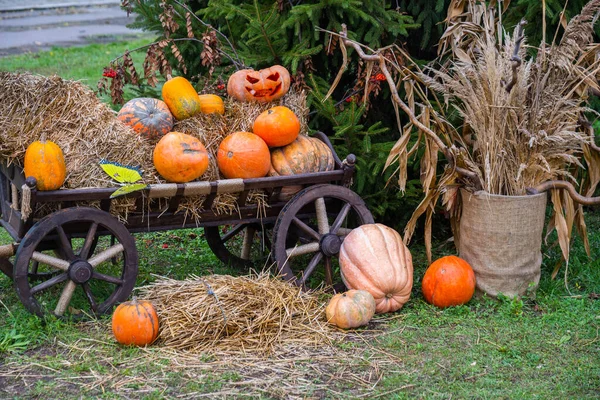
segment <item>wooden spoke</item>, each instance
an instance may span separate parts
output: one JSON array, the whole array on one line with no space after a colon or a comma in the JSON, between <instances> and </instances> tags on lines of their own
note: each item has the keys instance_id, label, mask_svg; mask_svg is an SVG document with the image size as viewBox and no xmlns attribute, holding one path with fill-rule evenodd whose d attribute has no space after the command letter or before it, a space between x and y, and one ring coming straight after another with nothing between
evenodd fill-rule
<instances>
[{"instance_id":1,"label":"wooden spoke","mask_svg":"<svg viewBox=\"0 0 600 400\"><path fill-rule=\"evenodd\" d=\"M90 251L96 239L96 235L98 224L99 223L94 222L90 227L87 233L84 243L80 252L79 255L84 260L88 258L89 254Z\"/></svg>"},{"instance_id":2,"label":"wooden spoke","mask_svg":"<svg viewBox=\"0 0 600 400\"><path fill-rule=\"evenodd\" d=\"M309 263L307 267L303 272L301 277L300 282L303 286L306 282L306 281L310 276L318 265L322 258L323 258L323 254L321 252L317 252L319 253L315 254Z\"/></svg>"},{"instance_id":3,"label":"wooden spoke","mask_svg":"<svg viewBox=\"0 0 600 400\"><path fill-rule=\"evenodd\" d=\"M331 257L325 257L325 281L328 286L332 286L333 284L333 274L332 270Z\"/></svg>"},{"instance_id":4,"label":"wooden spoke","mask_svg":"<svg viewBox=\"0 0 600 400\"><path fill-rule=\"evenodd\" d=\"M345 203L340 212L337 216L333 224L332 224L330 232L334 234L336 234L345 220L348 214L352 207L350 203Z\"/></svg>"},{"instance_id":5,"label":"wooden spoke","mask_svg":"<svg viewBox=\"0 0 600 400\"><path fill-rule=\"evenodd\" d=\"M245 224L240 224L236 226L224 235L221 239L223 242L227 242L228 241L233 237L238 234L241 230L245 229L247 225Z\"/></svg>"},{"instance_id":6,"label":"wooden spoke","mask_svg":"<svg viewBox=\"0 0 600 400\"><path fill-rule=\"evenodd\" d=\"M320 240L320 235L313 229L297 217L294 217L292 220L293 223L305 233L310 236L316 240Z\"/></svg>"},{"instance_id":7,"label":"wooden spoke","mask_svg":"<svg viewBox=\"0 0 600 400\"><path fill-rule=\"evenodd\" d=\"M34 260L32 263L31 272L31 274L36 275L38 271L39 262Z\"/></svg>"},{"instance_id":8,"label":"wooden spoke","mask_svg":"<svg viewBox=\"0 0 600 400\"><path fill-rule=\"evenodd\" d=\"M68 270L70 263L62 259L39 252L34 251L31 257L31 259L40 263L48 265L64 271Z\"/></svg>"},{"instance_id":9,"label":"wooden spoke","mask_svg":"<svg viewBox=\"0 0 600 400\"><path fill-rule=\"evenodd\" d=\"M287 249L287 257L290 258L295 257L306 254L317 252L320 250L320 246L318 242L314 242L298 246L293 248Z\"/></svg>"},{"instance_id":10,"label":"wooden spoke","mask_svg":"<svg viewBox=\"0 0 600 400\"><path fill-rule=\"evenodd\" d=\"M123 280L119 278L104 274L94 271L92 275L92 278L101 280L117 285L121 285L123 284Z\"/></svg>"},{"instance_id":11,"label":"wooden spoke","mask_svg":"<svg viewBox=\"0 0 600 400\"><path fill-rule=\"evenodd\" d=\"M98 305L91 291L91 289L88 283L84 283L82 286L83 289L87 299L93 311L96 312L98 308Z\"/></svg>"},{"instance_id":12,"label":"wooden spoke","mask_svg":"<svg viewBox=\"0 0 600 400\"><path fill-rule=\"evenodd\" d=\"M119 243L112 246L91 258L88 261L94 268L103 262L115 257L124 251L124 246L120 243Z\"/></svg>"},{"instance_id":13,"label":"wooden spoke","mask_svg":"<svg viewBox=\"0 0 600 400\"><path fill-rule=\"evenodd\" d=\"M67 280L67 275L66 273L62 273L50 279L31 288L30 295L34 295L47 289L59 283L61 283Z\"/></svg>"},{"instance_id":14,"label":"wooden spoke","mask_svg":"<svg viewBox=\"0 0 600 400\"><path fill-rule=\"evenodd\" d=\"M249 260L252 246L252 243L254 239L255 233L255 229L248 225L244 232L244 234L242 246L241 253L240 257L244 260Z\"/></svg>"},{"instance_id":15,"label":"wooden spoke","mask_svg":"<svg viewBox=\"0 0 600 400\"><path fill-rule=\"evenodd\" d=\"M320 197L315 200L315 204L317 220L319 233L322 235L329 233L329 225L327 213L325 203L324 197Z\"/></svg>"},{"instance_id":16,"label":"wooden spoke","mask_svg":"<svg viewBox=\"0 0 600 400\"><path fill-rule=\"evenodd\" d=\"M343 228L339 228L336 233L339 236L347 236L352 230L353 229Z\"/></svg>"},{"instance_id":17,"label":"wooden spoke","mask_svg":"<svg viewBox=\"0 0 600 400\"><path fill-rule=\"evenodd\" d=\"M60 226L60 225L56 227L56 231L59 237L61 247L63 251L63 255L68 259L66 260L73 260L75 257L70 239L67 236L62 226Z\"/></svg>"},{"instance_id":18,"label":"wooden spoke","mask_svg":"<svg viewBox=\"0 0 600 400\"><path fill-rule=\"evenodd\" d=\"M56 306L54 313L58 316L62 316L66 310L68 305L70 302L73 294L77 286L77 284L70 280L68 280L64 288Z\"/></svg>"}]
</instances>

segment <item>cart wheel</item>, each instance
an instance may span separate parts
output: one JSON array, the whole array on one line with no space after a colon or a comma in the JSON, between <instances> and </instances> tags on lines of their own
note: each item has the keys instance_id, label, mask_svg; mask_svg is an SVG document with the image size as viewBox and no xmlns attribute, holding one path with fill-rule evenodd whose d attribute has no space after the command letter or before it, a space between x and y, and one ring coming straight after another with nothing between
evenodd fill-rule
<instances>
[{"instance_id":1,"label":"cart wheel","mask_svg":"<svg viewBox=\"0 0 600 400\"><path fill-rule=\"evenodd\" d=\"M52 313L57 316L76 315L81 314L83 309L89 307L94 314L99 315L110 311L114 305L127 299L135 285L138 268L138 256L134 238L123 224L107 212L92 208L76 207L55 212L41 219L26 233L17 250L14 267L14 282L17 293L21 301L29 311L43 317L45 313ZM49 250L49 245L59 246Z\"/></svg>"},{"instance_id":2,"label":"cart wheel","mask_svg":"<svg viewBox=\"0 0 600 400\"><path fill-rule=\"evenodd\" d=\"M264 226L255 223L253 224L244 224L204 227L205 237L210 248L217 258L224 263L238 269L248 269L254 266L255 263L266 260L271 248L271 243L270 239L272 227ZM259 240L254 240L257 236Z\"/></svg>"},{"instance_id":3,"label":"cart wheel","mask_svg":"<svg viewBox=\"0 0 600 400\"><path fill-rule=\"evenodd\" d=\"M374 222L373 218L363 200L356 193L345 187L326 184L311 186L302 190L284 206L275 223L273 235L274 239L273 254L279 271L283 278L305 288L308 280L320 264L324 265L323 278L328 286L334 286L333 273L340 247L344 238L352 229L361 225ZM297 239L290 247L290 234L296 231L294 234Z\"/></svg>"}]
</instances>

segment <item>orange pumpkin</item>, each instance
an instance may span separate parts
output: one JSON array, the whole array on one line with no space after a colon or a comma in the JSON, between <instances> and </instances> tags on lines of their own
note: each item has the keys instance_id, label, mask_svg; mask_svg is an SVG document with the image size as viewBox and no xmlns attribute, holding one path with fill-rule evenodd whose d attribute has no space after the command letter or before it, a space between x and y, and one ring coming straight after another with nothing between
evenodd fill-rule
<instances>
[{"instance_id":1,"label":"orange pumpkin","mask_svg":"<svg viewBox=\"0 0 600 400\"><path fill-rule=\"evenodd\" d=\"M133 301L121 303L115 310L112 317L112 330L116 339L120 344L142 346L150 344L154 342L158 336L159 330L159 320L155 309L151 302L144 300L139 301L134 297Z\"/></svg>"},{"instance_id":2,"label":"orange pumpkin","mask_svg":"<svg viewBox=\"0 0 600 400\"><path fill-rule=\"evenodd\" d=\"M274 173L269 175L289 175L315 172L330 171L334 169L335 165L332 151L327 145L317 138L314 138L299 134L295 141L285 146L271 149L271 161Z\"/></svg>"},{"instance_id":3,"label":"orange pumpkin","mask_svg":"<svg viewBox=\"0 0 600 400\"><path fill-rule=\"evenodd\" d=\"M246 69L238 71L231 75L228 81L227 89L228 95L239 101L245 102L254 101L264 103L279 99L287 93L290 87L290 75L286 68L276 64L275 66L257 71L250 69Z\"/></svg>"},{"instance_id":4,"label":"orange pumpkin","mask_svg":"<svg viewBox=\"0 0 600 400\"><path fill-rule=\"evenodd\" d=\"M182 77L177 77L173 78L168 74L168 79L164 84L162 90L162 96L164 101L173 115L178 120L182 120L190 117L200 112L201 111L200 100L198 94L189 81Z\"/></svg>"},{"instance_id":5,"label":"orange pumpkin","mask_svg":"<svg viewBox=\"0 0 600 400\"><path fill-rule=\"evenodd\" d=\"M339 293L333 296L326 308L326 316L328 322L344 329L350 328L354 328L365 325L372 319L376 309L376 305L375 300L369 292L362 290L350 290L344 293Z\"/></svg>"},{"instance_id":6,"label":"orange pumpkin","mask_svg":"<svg viewBox=\"0 0 600 400\"><path fill-rule=\"evenodd\" d=\"M172 130L174 121L171 113L166 103L160 100L152 98L136 98L129 101L122 107L117 116L119 120L129 126L137 133L149 139L157 140Z\"/></svg>"},{"instance_id":7,"label":"orange pumpkin","mask_svg":"<svg viewBox=\"0 0 600 400\"><path fill-rule=\"evenodd\" d=\"M217 161L219 169L224 176L229 179L237 178L241 178L245 179L263 177L268 173L271 166L269 149L264 141L258 136L249 132L236 132L224 138L219 147L217 153Z\"/></svg>"},{"instance_id":8,"label":"orange pumpkin","mask_svg":"<svg viewBox=\"0 0 600 400\"><path fill-rule=\"evenodd\" d=\"M220 114L224 114L224 103L222 98L216 95L212 94L204 94L199 96L201 112L205 114L210 114L215 113Z\"/></svg>"},{"instance_id":9,"label":"orange pumpkin","mask_svg":"<svg viewBox=\"0 0 600 400\"><path fill-rule=\"evenodd\" d=\"M24 171L25 177L34 177L37 181L37 189L43 191L59 189L63 185L66 178L66 166L63 153L61 149L56 143L46 140L32 142L27 148L24 158Z\"/></svg>"},{"instance_id":10,"label":"orange pumpkin","mask_svg":"<svg viewBox=\"0 0 600 400\"><path fill-rule=\"evenodd\" d=\"M464 260L456 256L445 256L433 262L426 271L422 283L422 290L425 300L429 303L438 307L443 308L464 304L470 301L475 291L476 284L476 280L474 272L471 266Z\"/></svg>"},{"instance_id":11,"label":"orange pumpkin","mask_svg":"<svg viewBox=\"0 0 600 400\"><path fill-rule=\"evenodd\" d=\"M408 249L403 242L398 232L382 224L366 224L352 230L346 237L342 243L339 254L340 270L342 279L348 289L356 289L365 290L372 294L377 304L376 313L392 312L401 308L409 299L413 283L413 272L412 257Z\"/></svg>"},{"instance_id":12,"label":"orange pumpkin","mask_svg":"<svg viewBox=\"0 0 600 400\"><path fill-rule=\"evenodd\" d=\"M300 130L300 122L292 110L284 106L277 106L261 113L255 120L253 126L253 133L261 137L266 142L269 147L278 147L285 146L291 143L298 137Z\"/></svg>"},{"instance_id":13,"label":"orange pumpkin","mask_svg":"<svg viewBox=\"0 0 600 400\"><path fill-rule=\"evenodd\" d=\"M187 134L179 132L170 132L161 138L155 147L153 153L153 159L154 165L157 171L162 177L168 181L178 183L183 183L191 181L200 177L206 172L209 162L209 156L205 146L201 143L199 139Z\"/></svg>"}]
</instances>

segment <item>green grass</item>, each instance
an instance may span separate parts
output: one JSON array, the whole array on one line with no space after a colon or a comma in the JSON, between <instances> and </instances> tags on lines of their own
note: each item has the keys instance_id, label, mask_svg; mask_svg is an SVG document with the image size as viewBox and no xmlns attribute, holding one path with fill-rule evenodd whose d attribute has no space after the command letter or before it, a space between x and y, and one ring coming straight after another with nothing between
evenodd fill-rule
<instances>
[{"instance_id":1,"label":"green grass","mask_svg":"<svg viewBox=\"0 0 600 400\"><path fill-rule=\"evenodd\" d=\"M571 253L567 289L562 278L563 269L556 280L549 277L559 256L558 246L545 246L541 280L535 298L505 299L474 298L467 305L440 310L424 302L419 288L426 264L423 248L418 243L410 246L414 259L415 277L411 300L399 311L390 316L377 316L368 329L351 332L331 350L326 346L314 349L301 349L309 355L303 359L284 355L250 362L244 358L229 360L203 355L184 360L164 353L158 345L144 349L118 346L111 337L109 316L90 322L63 321L52 318L42 320L28 313L20 302L10 280L0 274L0 397L51 399L62 393L64 398L131 398L154 399L200 396L282 398L292 397L343 398L510 399L591 399L600 397L600 215L589 208L586 215L592 251L592 257L585 255L580 239L576 238ZM135 235L140 261L137 287L153 281L157 275L183 279L190 274L240 274L218 262L202 237L203 229L194 229ZM141 44L137 43L98 45L72 49L56 49L46 53L0 59L0 69L58 73L65 78L84 79L93 86L103 66L126 48ZM436 257L455 252L452 247L437 247ZM0 230L0 244L11 243L8 235ZM301 394L294 392L299 386L307 390Z\"/></svg>"},{"instance_id":2,"label":"green grass","mask_svg":"<svg viewBox=\"0 0 600 400\"><path fill-rule=\"evenodd\" d=\"M125 50L139 47L152 42L152 38L147 35L140 35L129 41L118 41L108 44L91 44L86 46L65 48L55 47L48 51L36 53L30 53L0 58L0 70L15 72L30 72L48 76L56 74L65 79L71 79L80 80L94 88L98 80L102 77L103 67L108 66L110 61L122 55ZM141 65L145 52L140 51L132 53L136 66Z\"/></svg>"},{"instance_id":3,"label":"green grass","mask_svg":"<svg viewBox=\"0 0 600 400\"><path fill-rule=\"evenodd\" d=\"M151 43L155 39L147 34L134 35L129 41L120 40L107 44L96 43L84 46L66 48L54 47L51 50L37 53L28 53L14 56L0 57L0 71L19 72L29 72L46 76L57 75L65 79L78 80L88 85L95 91L98 81L102 78L103 68L109 66L111 60L123 55L126 50L134 49ZM142 63L145 56L145 50L131 53L136 69L143 75ZM126 101L135 96L135 91L128 88L124 96ZM108 102L109 96L100 96Z\"/></svg>"}]
</instances>

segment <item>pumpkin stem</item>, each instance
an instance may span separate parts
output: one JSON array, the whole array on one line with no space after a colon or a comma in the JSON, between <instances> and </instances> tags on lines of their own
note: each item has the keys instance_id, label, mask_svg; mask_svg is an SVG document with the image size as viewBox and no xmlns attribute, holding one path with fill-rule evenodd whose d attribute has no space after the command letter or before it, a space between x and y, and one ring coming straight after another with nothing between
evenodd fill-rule
<instances>
[{"instance_id":1,"label":"pumpkin stem","mask_svg":"<svg viewBox=\"0 0 600 400\"><path fill-rule=\"evenodd\" d=\"M173 79L172 75L171 74L167 74L167 81Z\"/></svg>"}]
</instances>

